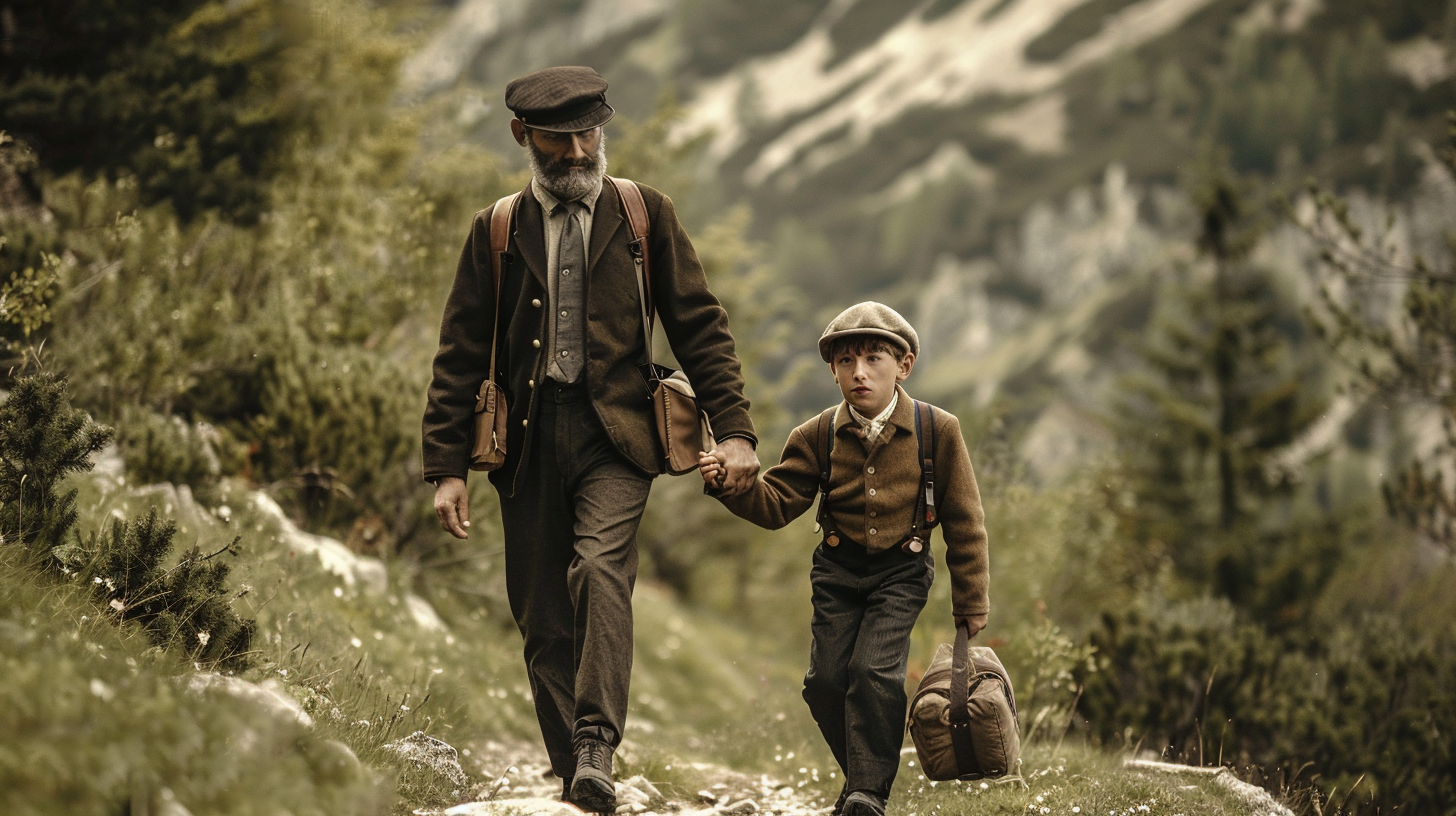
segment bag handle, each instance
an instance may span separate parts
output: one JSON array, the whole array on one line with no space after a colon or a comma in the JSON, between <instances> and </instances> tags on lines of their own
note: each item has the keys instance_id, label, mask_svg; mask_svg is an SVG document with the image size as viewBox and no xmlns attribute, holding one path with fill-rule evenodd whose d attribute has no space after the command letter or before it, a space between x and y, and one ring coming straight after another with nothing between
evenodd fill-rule
<instances>
[{"instance_id":1,"label":"bag handle","mask_svg":"<svg viewBox=\"0 0 1456 816\"><path fill-rule=\"evenodd\" d=\"M502 257L508 248L510 225L514 219L520 193L513 193L499 199L492 208L489 231L490 257L494 295L493 300L493 314L491 333L491 354L486 382L493 382L495 374L497 358L497 341L499 334L499 325Z\"/></svg>"},{"instance_id":2,"label":"bag handle","mask_svg":"<svg viewBox=\"0 0 1456 816\"><path fill-rule=\"evenodd\" d=\"M971 722L968 707L970 693L969 682L970 673L969 634L966 627L957 624L952 659L952 670L950 679L948 719L959 776L981 773L979 764L976 760L971 738L970 727Z\"/></svg>"}]
</instances>

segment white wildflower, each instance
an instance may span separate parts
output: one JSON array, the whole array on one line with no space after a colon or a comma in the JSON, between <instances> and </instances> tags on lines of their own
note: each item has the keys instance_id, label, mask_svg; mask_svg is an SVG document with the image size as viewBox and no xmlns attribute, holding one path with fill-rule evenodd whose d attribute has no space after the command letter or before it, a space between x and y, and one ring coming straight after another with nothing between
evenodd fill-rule
<instances>
[{"instance_id":1,"label":"white wildflower","mask_svg":"<svg viewBox=\"0 0 1456 816\"><path fill-rule=\"evenodd\" d=\"M197 633L197 638L201 646L206 647L209 643L211 637L210 632L203 630Z\"/></svg>"},{"instance_id":2,"label":"white wildflower","mask_svg":"<svg viewBox=\"0 0 1456 816\"><path fill-rule=\"evenodd\" d=\"M123 613L126 607L123 601L119 599L114 599L109 602L110 607L114 609L118 613Z\"/></svg>"}]
</instances>

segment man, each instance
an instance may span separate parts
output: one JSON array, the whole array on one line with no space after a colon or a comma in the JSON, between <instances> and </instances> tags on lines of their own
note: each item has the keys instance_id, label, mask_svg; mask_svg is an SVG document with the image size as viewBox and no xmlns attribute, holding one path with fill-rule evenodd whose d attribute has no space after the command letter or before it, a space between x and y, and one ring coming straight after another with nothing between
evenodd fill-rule
<instances>
[{"instance_id":1,"label":"man","mask_svg":"<svg viewBox=\"0 0 1456 816\"><path fill-rule=\"evenodd\" d=\"M638 564L635 537L653 476L661 470L662 455L650 409L650 390L639 367L647 358L630 229L614 186L603 182L606 163L603 127L615 113L604 97L608 84L589 67L556 67L512 80L505 93L514 138L527 150L534 178L519 197L509 244L501 260L498 322L489 246L491 208L476 214L446 303L423 426L424 478L436 485L435 508L444 529L464 539L470 522L466 485L475 397L489 366L492 337L498 345L496 378L510 396L508 456L490 478L501 498L508 598L520 631L537 714L554 773L563 778L563 799L589 811L610 812L616 807L610 760L623 735L632 657L632 594ZM718 436L728 494L746 490L760 470L749 406L726 314L707 286L702 267L668 197L641 186L650 222L651 294L661 325Z\"/></svg>"}]
</instances>

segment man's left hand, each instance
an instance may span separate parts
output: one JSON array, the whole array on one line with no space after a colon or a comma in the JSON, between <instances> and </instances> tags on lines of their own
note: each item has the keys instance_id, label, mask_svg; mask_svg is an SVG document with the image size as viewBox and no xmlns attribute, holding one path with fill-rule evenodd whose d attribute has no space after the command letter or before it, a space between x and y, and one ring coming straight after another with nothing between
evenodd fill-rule
<instances>
[{"instance_id":1,"label":"man's left hand","mask_svg":"<svg viewBox=\"0 0 1456 816\"><path fill-rule=\"evenodd\" d=\"M714 452L725 466L727 474L719 494L723 496L735 496L748 490L753 484L760 470L760 463L752 445L745 437L732 437L717 444Z\"/></svg>"}]
</instances>

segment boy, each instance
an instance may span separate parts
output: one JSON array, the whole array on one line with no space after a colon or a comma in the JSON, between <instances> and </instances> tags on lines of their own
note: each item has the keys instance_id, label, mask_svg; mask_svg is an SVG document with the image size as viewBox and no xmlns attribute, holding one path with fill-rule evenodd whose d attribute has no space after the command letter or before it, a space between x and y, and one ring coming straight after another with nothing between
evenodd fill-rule
<instances>
[{"instance_id":1,"label":"boy","mask_svg":"<svg viewBox=\"0 0 1456 816\"><path fill-rule=\"evenodd\" d=\"M927 599L935 568L928 546L929 526L942 525L952 583L954 621L974 635L984 627L989 609L987 539L977 485L956 416L911 399L898 384L909 376L920 346L915 330L897 312L877 302L862 302L842 312L826 329L817 344L843 394L844 402L793 430L778 465L765 471L747 493L719 499L735 514L768 529L778 529L808 510L820 490L828 455L827 491L821 499L818 530L824 538L814 553L811 577L813 610L811 659L802 695L844 774L845 784L833 811L836 816L881 816L900 762L907 702L904 687L911 629ZM703 478L711 490L720 483L725 469L719 457L705 452L700 459ZM922 492L929 482L919 454L922 434L933 465L933 505Z\"/></svg>"}]
</instances>

